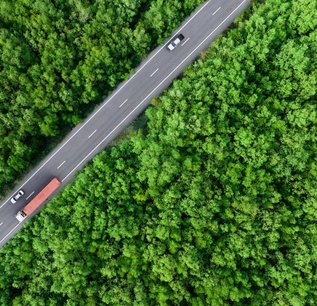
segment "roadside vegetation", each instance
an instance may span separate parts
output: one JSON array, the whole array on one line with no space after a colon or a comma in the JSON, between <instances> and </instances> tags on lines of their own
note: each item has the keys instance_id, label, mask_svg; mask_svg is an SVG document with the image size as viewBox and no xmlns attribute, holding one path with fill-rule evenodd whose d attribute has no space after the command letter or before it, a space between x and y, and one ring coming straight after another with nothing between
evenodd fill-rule
<instances>
[{"instance_id":1,"label":"roadside vegetation","mask_svg":"<svg viewBox=\"0 0 317 306\"><path fill-rule=\"evenodd\" d=\"M5 194L24 173L32 167L36 161L41 159L71 128L77 124L106 96L122 81L127 77L146 55L175 29L184 18L189 15L203 0L171 0L83 1L64 0L60 1L42 0L38 1L10 0L1 0L0 5L0 196Z\"/></svg>"},{"instance_id":2,"label":"roadside vegetation","mask_svg":"<svg viewBox=\"0 0 317 306\"><path fill-rule=\"evenodd\" d=\"M316 99L317 79L317 5L315 0L268 0L256 3L248 11L248 21L241 17L235 27L215 42L201 60L196 61L145 113L148 118L146 132L139 132L110 150L103 151L79 174L77 178L14 238L0 252L0 305L278 305L317 305L317 109Z\"/></svg>"}]
</instances>

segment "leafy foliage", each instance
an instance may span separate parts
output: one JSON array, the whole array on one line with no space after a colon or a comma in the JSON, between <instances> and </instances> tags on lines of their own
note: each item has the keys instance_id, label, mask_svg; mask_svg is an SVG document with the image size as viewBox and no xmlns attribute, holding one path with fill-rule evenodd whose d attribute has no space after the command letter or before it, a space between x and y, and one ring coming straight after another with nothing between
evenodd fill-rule
<instances>
[{"instance_id":1,"label":"leafy foliage","mask_svg":"<svg viewBox=\"0 0 317 306\"><path fill-rule=\"evenodd\" d=\"M254 12L247 21L240 20L236 28L213 44L207 53L184 73L159 100L156 107L147 109L148 123L147 134L140 133L117 147L99 154L84 171L21 232L1 251L0 272L1 304L21 305L238 305L317 305L317 270L317 185L316 143L317 19L316 1L311 0L269 0L253 6Z\"/></svg>"},{"instance_id":2,"label":"leafy foliage","mask_svg":"<svg viewBox=\"0 0 317 306\"><path fill-rule=\"evenodd\" d=\"M123 80L129 75L142 58L164 38L199 4L201 0L189 1L161 0L91 1L76 1L72 0L58 1L45 0L31 1L19 0L15 1L3 0L0 4L0 190L3 195L13 182L34 164L34 157L47 150L52 142L58 142L70 127L77 124L103 97L107 95Z\"/></svg>"}]
</instances>

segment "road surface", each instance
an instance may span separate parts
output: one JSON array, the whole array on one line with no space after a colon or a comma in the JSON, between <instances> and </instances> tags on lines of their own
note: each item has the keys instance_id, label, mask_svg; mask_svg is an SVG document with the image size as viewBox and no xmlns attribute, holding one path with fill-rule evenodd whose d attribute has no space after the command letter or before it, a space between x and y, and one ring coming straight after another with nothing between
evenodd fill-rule
<instances>
[{"instance_id":1,"label":"road surface","mask_svg":"<svg viewBox=\"0 0 317 306\"><path fill-rule=\"evenodd\" d=\"M173 80L191 63L198 57L201 51L205 50L216 37L223 32L244 9L249 5L251 0L210 0L198 8L173 34L171 38L181 32L185 37L177 47L172 51L167 50L166 46L170 41L170 39L163 45L155 49L128 80L123 83L82 123L75 127L67 137L34 170L24 178L14 192L0 204L0 246L4 245L23 225L29 218L19 224L15 217L16 213L21 209L49 182L52 177L57 177L62 183L61 188L71 181L80 169L99 152L103 149L135 119L149 104L152 98L157 96L170 85ZM10 203L10 198L20 189L24 189L25 195L15 204Z\"/></svg>"}]
</instances>

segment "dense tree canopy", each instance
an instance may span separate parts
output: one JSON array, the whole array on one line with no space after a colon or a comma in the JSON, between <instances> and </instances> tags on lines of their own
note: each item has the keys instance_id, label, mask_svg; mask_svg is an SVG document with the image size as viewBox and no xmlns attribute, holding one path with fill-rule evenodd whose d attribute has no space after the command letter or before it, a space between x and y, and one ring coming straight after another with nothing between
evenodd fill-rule
<instances>
[{"instance_id":1,"label":"dense tree canopy","mask_svg":"<svg viewBox=\"0 0 317 306\"><path fill-rule=\"evenodd\" d=\"M92 108L98 102L128 76L141 59L175 28L202 0L156 0L96 1L64 0L60 1L44 0L31 1L27 0L0 0L0 191L1 195L28 169L34 165L34 157L43 156L51 147L52 141L57 142L71 126L77 124Z\"/></svg>"},{"instance_id":2,"label":"dense tree canopy","mask_svg":"<svg viewBox=\"0 0 317 306\"><path fill-rule=\"evenodd\" d=\"M260 4L255 3L248 13L253 12L247 20L240 18L235 28L216 41L204 56L189 68L156 102L157 106L147 109L148 123L147 130L98 155L80 175L12 240L0 252L0 303L4 305L187 305L317 305L317 299L317 130L316 87L317 79L317 5L315 0L268 0Z\"/></svg>"}]
</instances>

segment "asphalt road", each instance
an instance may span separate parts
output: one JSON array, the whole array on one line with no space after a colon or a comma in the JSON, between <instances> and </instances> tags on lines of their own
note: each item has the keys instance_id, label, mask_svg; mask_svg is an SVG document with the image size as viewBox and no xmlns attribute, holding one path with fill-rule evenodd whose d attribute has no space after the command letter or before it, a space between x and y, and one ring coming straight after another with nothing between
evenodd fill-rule
<instances>
[{"instance_id":1,"label":"asphalt road","mask_svg":"<svg viewBox=\"0 0 317 306\"><path fill-rule=\"evenodd\" d=\"M198 8L173 34L171 38L180 33L185 36L182 42L172 51L167 50L166 46L171 39L154 50L127 81L123 83L81 124L74 128L58 147L50 154L30 173L26 176L7 199L0 204L0 246L4 245L23 225L30 217L19 223L15 216L53 177L57 177L62 183L61 188L74 178L78 170L82 169L84 165L103 149L135 119L149 104L151 99L159 95L184 69L188 65L194 61L203 50L207 48L214 39L225 30L242 11L250 4L251 0L210 0ZM10 203L10 198L20 189L24 189L25 195L15 204Z\"/></svg>"}]
</instances>

